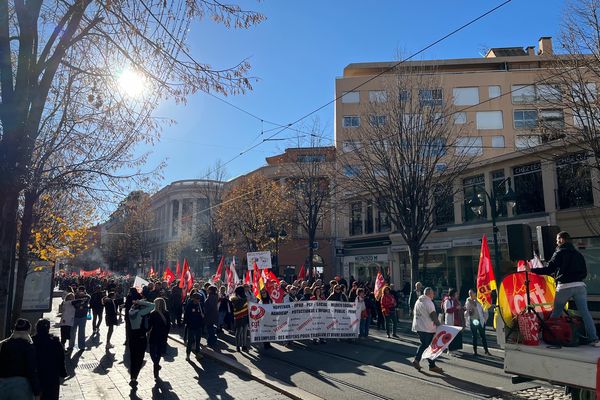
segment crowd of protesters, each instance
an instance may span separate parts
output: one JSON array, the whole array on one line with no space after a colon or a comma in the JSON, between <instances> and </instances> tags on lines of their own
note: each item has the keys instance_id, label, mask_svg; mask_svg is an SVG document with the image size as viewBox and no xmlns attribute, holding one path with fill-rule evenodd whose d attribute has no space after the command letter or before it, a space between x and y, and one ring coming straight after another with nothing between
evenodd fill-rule
<instances>
[{"instance_id":1,"label":"crowd of protesters","mask_svg":"<svg viewBox=\"0 0 600 400\"><path fill-rule=\"evenodd\" d=\"M176 280L169 283L155 277L143 288L134 288L130 277L81 277L64 275L57 278L59 288L65 293L59 309L60 340L49 333L50 321L42 318L35 326L36 336L30 337L30 323L25 320L18 320L11 337L2 343L0 351L0 378L15 378L3 393L21 393L9 398L26 399L41 395L42 399L58 399L60 378L66 376L65 357L77 348L78 352L85 352L89 323L92 336L99 336L102 322L107 326L105 345L107 352L114 347L112 336L115 327L124 322L127 351L129 355L130 386L135 392L146 351L150 353L155 381L160 384L161 357L166 353L168 335L173 325L183 330L187 361L194 352L195 357L200 358L201 340L206 337L206 346L213 347L219 342L217 336L227 330L235 337L236 351L248 352L251 348L249 337L249 303L258 302L266 304L271 302L269 294L264 287L256 297L251 284L239 285L232 290L218 282L195 282L190 289ZM463 307L455 290L451 289L441 302L441 308L444 314L440 317L433 302L434 290L417 283L413 292L405 285L402 291L395 291L393 285L385 284L376 292L371 282L359 282L350 277L349 285L343 277L328 281L315 277L309 280L278 281L285 302L328 300L333 301L355 302L360 316L359 338L367 338L372 327L386 331L388 337L397 338L398 310L408 306L413 320L413 329L422 341L412 366L420 370L419 361L440 322L452 325L470 326L473 334L473 349L477 355L477 335L481 337L485 353L489 354L484 332L486 316L473 292ZM450 350L454 351L462 348L462 336ZM443 371L430 361L430 370L436 372ZM325 339L312 339L313 344L325 343ZM264 349L271 349L271 343L263 343ZM287 347L292 343L281 343Z\"/></svg>"}]
</instances>

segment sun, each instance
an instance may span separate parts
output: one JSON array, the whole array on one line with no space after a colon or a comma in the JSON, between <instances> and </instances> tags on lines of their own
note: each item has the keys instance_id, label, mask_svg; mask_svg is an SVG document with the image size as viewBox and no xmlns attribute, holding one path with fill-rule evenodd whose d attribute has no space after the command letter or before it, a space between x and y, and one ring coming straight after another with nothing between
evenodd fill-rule
<instances>
[{"instance_id":1,"label":"sun","mask_svg":"<svg viewBox=\"0 0 600 400\"><path fill-rule=\"evenodd\" d=\"M130 68L126 68L118 75L117 82L119 90L122 94L133 98L137 98L142 96L145 91L147 87L146 80L144 76L138 72Z\"/></svg>"}]
</instances>

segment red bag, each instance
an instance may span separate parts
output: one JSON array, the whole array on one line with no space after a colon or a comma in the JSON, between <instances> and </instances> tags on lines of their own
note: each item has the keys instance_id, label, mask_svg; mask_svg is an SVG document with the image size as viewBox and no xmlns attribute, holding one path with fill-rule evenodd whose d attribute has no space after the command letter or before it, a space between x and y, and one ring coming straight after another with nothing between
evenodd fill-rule
<instances>
[{"instance_id":1,"label":"red bag","mask_svg":"<svg viewBox=\"0 0 600 400\"><path fill-rule=\"evenodd\" d=\"M542 336L545 343L557 346L574 347L580 345L580 338L584 331L583 323L581 319L582 318L563 315L555 318L550 318L544 321L542 328Z\"/></svg>"},{"instance_id":2,"label":"red bag","mask_svg":"<svg viewBox=\"0 0 600 400\"><path fill-rule=\"evenodd\" d=\"M540 325L538 317L535 312L527 311L527 310L518 315L517 320L520 334L522 339L522 343L525 345L535 346L539 345L539 339Z\"/></svg>"}]
</instances>

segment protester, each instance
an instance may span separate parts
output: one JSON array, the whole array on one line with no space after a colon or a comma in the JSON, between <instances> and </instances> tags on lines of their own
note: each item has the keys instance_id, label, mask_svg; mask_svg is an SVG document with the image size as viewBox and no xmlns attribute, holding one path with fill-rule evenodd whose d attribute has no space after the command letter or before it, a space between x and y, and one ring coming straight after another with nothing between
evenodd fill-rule
<instances>
[{"instance_id":1,"label":"protester","mask_svg":"<svg viewBox=\"0 0 600 400\"><path fill-rule=\"evenodd\" d=\"M348 300L347 296L343 293L343 286L339 284L333 288L333 291L327 299L327 301L340 301L347 302Z\"/></svg>"},{"instance_id":2,"label":"protester","mask_svg":"<svg viewBox=\"0 0 600 400\"><path fill-rule=\"evenodd\" d=\"M161 368L160 364L160 360L162 356L166 351L167 342L171 324L170 318L164 298L159 297L154 300L154 310L150 313L149 320L149 326L150 330L149 339L149 351L153 364L153 369L155 381L160 382L159 372Z\"/></svg>"},{"instance_id":3,"label":"protester","mask_svg":"<svg viewBox=\"0 0 600 400\"><path fill-rule=\"evenodd\" d=\"M477 339L478 334L482 340L482 344L486 355L491 355L488 350L487 340L485 333L485 328L488 317L488 313L484 311L482 305L478 300L476 291L472 288L469 292L469 297L465 303L465 310L466 321L470 328L472 335L473 354L477 356L478 337Z\"/></svg>"},{"instance_id":4,"label":"protester","mask_svg":"<svg viewBox=\"0 0 600 400\"><path fill-rule=\"evenodd\" d=\"M4 398L14 400L32 400L35 395L37 400L41 392L37 369L37 361L35 348L32 340L29 334L31 325L27 320L19 318L15 323L13 332L11 336L0 343L0 392Z\"/></svg>"},{"instance_id":5,"label":"protester","mask_svg":"<svg viewBox=\"0 0 600 400\"><path fill-rule=\"evenodd\" d=\"M357 309L357 314L360 318L359 327L359 336L364 338L368 337L369 327L369 322L370 308L368 304L368 300L365 294L365 288L358 288L356 291L356 297L355 301Z\"/></svg>"},{"instance_id":6,"label":"protester","mask_svg":"<svg viewBox=\"0 0 600 400\"><path fill-rule=\"evenodd\" d=\"M249 350L248 328L249 326L248 307L248 301L246 297L246 292L244 286L237 286L234 292L234 295L231 299L233 308L235 327L235 335L236 349L239 353L241 347L244 352Z\"/></svg>"},{"instance_id":7,"label":"protester","mask_svg":"<svg viewBox=\"0 0 600 400\"><path fill-rule=\"evenodd\" d=\"M584 281L588 275L585 259L581 253L576 250L571 241L570 235L566 231L562 231L557 234L556 239L557 247L546 267L540 268L536 268L534 273L544 275L553 275L557 284L553 310L550 317L553 318L559 317L563 312L565 306L570 299L574 300L578 311L584 322L587 338L592 346L596 347L600 347L600 341L598 338L593 319L587 305L587 289ZM526 264L525 269L531 272L531 268Z\"/></svg>"},{"instance_id":8,"label":"protester","mask_svg":"<svg viewBox=\"0 0 600 400\"><path fill-rule=\"evenodd\" d=\"M196 357L200 357L200 345L202 328L204 321L204 312L201 302L200 304L201 294L197 292L192 294L191 299L186 305L184 316L184 323L186 326L186 333L187 337L186 344L186 360L190 361L190 356L193 346Z\"/></svg>"},{"instance_id":9,"label":"protester","mask_svg":"<svg viewBox=\"0 0 600 400\"><path fill-rule=\"evenodd\" d=\"M131 287L129 290L129 294L126 296L125 307L125 316L126 314L125 323L125 327L126 339L124 344L126 345L128 344L131 330L131 324L129 316L129 312L131 309L135 301L140 299L142 297L135 287Z\"/></svg>"},{"instance_id":10,"label":"protester","mask_svg":"<svg viewBox=\"0 0 600 400\"><path fill-rule=\"evenodd\" d=\"M442 307L445 312L445 325L464 327L464 311L462 306L458 297L459 293L456 289L451 288L448 292L448 296L444 302ZM457 334L448 347L448 354L452 354L453 351L461 350L463 348L462 341L462 330Z\"/></svg>"},{"instance_id":11,"label":"protester","mask_svg":"<svg viewBox=\"0 0 600 400\"><path fill-rule=\"evenodd\" d=\"M385 319L385 322L387 337L390 338L390 331L392 331L392 336L398 339L397 330L396 299L391 293L389 286L385 286L383 290L383 294L381 298L381 307L382 313Z\"/></svg>"},{"instance_id":12,"label":"protester","mask_svg":"<svg viewBox=\"0 0 600 400\"><path fill-rule=\"evenodd\" d=\"M74 297L74 293L68 293L65 297L63 303L60 324L61 345L64 346L69 339L69 346L67 351L71 351L74 346L74 342L71 336L71 330L74 323L75 313L75 309L72 304Z\"/></svg>"},{"instance_id":13,"label":"protester","mask_svg":"<svg viewBox=\"0 0 600 400\"><path fill-rule=\"evenodd\" d=\"M90 306L92 313L92 332L98 335L103 317L103 300L106 294L101 285L97 285L95 289L91 295L90 302Z\"/></svg>"},{"instance_id":14,"label":"protester","mask_svg":"<svg viewBox=\"0 0 600 400\"><path fill-rule=\"evenodd\" d=\"M226 288L225 286L221 286L219 291L218 308L218 321L217 332L222 333L224 325L230 331L232 331L233 307L227 295Z\"/></svg>"},{"instance_id":15,"label":"protester","mask_svg":"<svg viewBox=\"0 0 600 400\"><path fill-rule=\"evenodd\" d=\"M130 336L128 342L130 357L130 375L131 379L129 384L134 392L137 389L138 384L137 379L142 366L147 344L147 337L146 335L148 326L145 321L147 316L154 308L154 304L149 301L141 300L133 300L132 305L128 313L130 324Z\"/></svg>"},{"instance_id":16,"label":"protester","mask_svg":"<svg viewBox=\"0 0 600 400\"><path fill-rule=\"evenodd\" d=\"M117 314L117 310L114 299L115 297L115 292L110 292L103 300L103 304L106 311L105 322L108 329L105 349L107 350L113 348L114 346L111 342L112 335L115 327L118 323Z\"/></svg>"},{"instance_id":17,"label":"protester","mask_svg":"<svg viewBox=\"0 0 600 400\"><path fill-rule=\"evenodd\" d=\"M320 287L316 286L318 287L313 288L312 295L310 300L314 300L323 301L325 300L324 294L323 296L322 291L321 287Z\"/></svg>"},{"instance_id":18,"label":"protester","mask_svg":"<svg viewBox=\"0 0 600 400\"><path fill-rule=\"evenodd\" d=\"M63 347L58 338L49 333L50 327L50 321L46 319L39 319L36 324L36 335L32 338L35 349L37 364L37 370L40 384L41 396L41 400L58 400L60 388L61 379L67 376Z\"/></svg>"},{"instance_id":19,"label":"protester","mask_svg":"<svg viewBox=\"0 0 600 400\"><path fill-rule=\"evenodd\" d=\"M71 331L71 343L73 343L77 333L78 345L78 350L81 352L85 350L85 344L86 336L85 332L89 308L90 296L87 294L84 286L79 286L78 290L72 303L73 307L75 308L74 321L73 327Z\"/></svg>"},{"instance_id":20,"label":"protester","mask_svg":"<svg viewBox=\"0 0 600 400\"><path fill-rule=\"evenodd\" d=\"M264 288L260 290L260 303L263 304L270 304L273 302L272 301L266 289ZM263 344L263 348L267 350L272 348L272 346L270 342L264 341Z\"/></svg>"},{"instance_id":21,"label":"protester","mask_svg":"<svg viewBox=\"0 0 600 400\"><path fill-rule=\"evenodd\" d=\"M416 282L415 285L415 290L410 293L409 300L409 312L411 313L411 317L414 309L414 306L417 300L423 293L423 286L421 282Z\"/></svg>"},{"instance_id":22,"label":"protester","mask_svg":"<svg viewBox=\"0 0 600 400\"><path fill-rule=\"evenodd\" d=\"M216 331L216 325L218 322L218 317L219 313L218 308L219 298L218 300L217 290L216 286L210 285L207 290L208 295L204 305L205 318L204 325L206 327L207 341L207 345L211 347L215 346L217 342Z\"/></svg>"},{"instance_id":23,"label":"protester","mask_svg":"<svg viewBox=\"0 0 600 400\"><path fill-rule=\"evenodd\" d=\"M439 319L433 301L436 292L430 287L424 289L424 294L419 297L415 303L413 314L412 330L418 334L421 343L418 349L414 360L412 364L417 370L421 370L420 362L424 352L430 345L436 331L436 326L440 325ZM430 372L443 373L442 368L436 366L435 360L428 359L429 367Z\"/></svg>"},{"instance_id":24,"label":"protester","mask_svg":"<svg viewBox=\"0 0 600 400\"><path fill-rule=\"evenodd\" d=\"M178 327L182 325L182 301L183 295L182 290L179 286L179 281L174 281L171 288L171 292L169 296L169 308L171 315L173 323L177 323Z\"/></svg>"}]
</instances>

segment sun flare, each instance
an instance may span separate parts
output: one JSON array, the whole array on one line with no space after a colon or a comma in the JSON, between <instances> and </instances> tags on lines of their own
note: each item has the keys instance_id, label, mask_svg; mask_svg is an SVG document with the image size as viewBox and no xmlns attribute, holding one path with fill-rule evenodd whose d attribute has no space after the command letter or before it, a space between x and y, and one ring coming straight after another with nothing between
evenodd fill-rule
<instances>
[{"instance_id":1,"label":"sun flare","mask_svg":"<svg viewBox=\"0 0 600 400\"><path fill-rule=\"evenodd\" d=\"M127 96L135 98L139 97L143 94L146 89L146 80L143 75L136 71L131 69L127 68L120 73L117 80L118 87L121 93Z\"/></svg>"}]
</instances>

